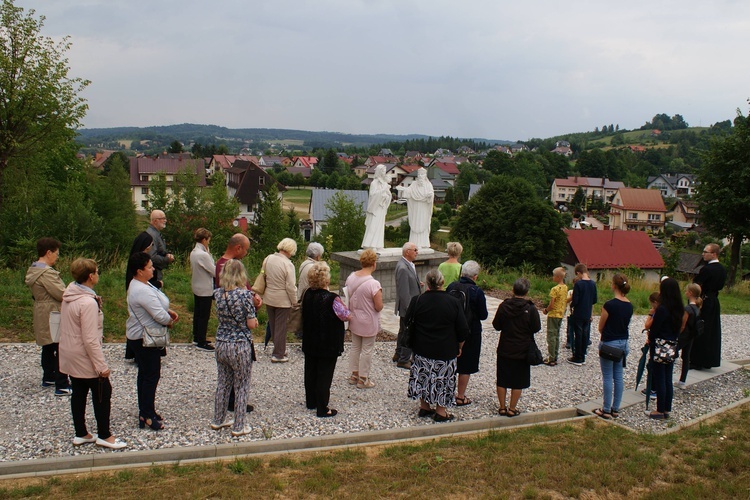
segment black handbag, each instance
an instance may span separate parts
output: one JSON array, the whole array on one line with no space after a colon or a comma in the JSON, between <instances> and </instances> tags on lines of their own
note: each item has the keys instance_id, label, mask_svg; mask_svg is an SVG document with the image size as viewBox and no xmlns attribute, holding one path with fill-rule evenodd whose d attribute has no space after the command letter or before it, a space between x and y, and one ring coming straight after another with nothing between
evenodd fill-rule
<instances>
[{"instance_id":1,"label":"black handbag","mask_svg":"<svg viewBox=\"0 0 750 500\"><path fill-rule=\"evenodd\" d=\"M407 348L411 349L413 347L414 321L417 306L421 295L417 297L417 298L410 316L407 319L402 336L402 345Z\"/></svg>"},{"instance_id":2,"label":"black handbag","mask_svg":"<svg viewBox=\"0 0 750 500\"><path fill-rule=\"evenodd\" d=\"M622 349L605 344L602 344L599 350L599 357L616 362L621 361L625 353L626 352Z\"/></svg>"},{"instance_id":3,"label":"black handbag","mask_svg":"<svg viewBox=\"0 0 750 500\"><path fill-rule=\"evenodd\" d=\"M528 364L532 366L537 366L543 363L544 359L542 354L540 350L537 346L534 338L532 337L528 347L527 360Z\"/></svg>"}]
</instances>

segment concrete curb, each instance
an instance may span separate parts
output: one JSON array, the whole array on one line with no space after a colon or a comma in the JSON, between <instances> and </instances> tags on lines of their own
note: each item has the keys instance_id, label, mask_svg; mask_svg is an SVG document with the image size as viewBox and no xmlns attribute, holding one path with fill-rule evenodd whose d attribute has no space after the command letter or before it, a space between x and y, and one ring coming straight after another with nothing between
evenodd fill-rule
<instances>
[{"instance_id":1,"label":"concrete curb","mask_svg":"<svg viewBox=\"0 0 750 500\"><path fill-rule=\"evenodd\" d=\"M233 459L241 457L291 453L305 451L320 451L361 446L382 445L418 440L432 439L486 432L491 430L519 428L542 424L558 423L580 419L581 415L574 407L523 414L513 418L497 417L404 428L281 440L258 441L208 446L181 447L157 450L126 452L111 452L80 456L29 460L0 463L0 478L4 479L99 471L123 468L145 467L154 464L168 464Z\"/></svg>"}]
</instances>

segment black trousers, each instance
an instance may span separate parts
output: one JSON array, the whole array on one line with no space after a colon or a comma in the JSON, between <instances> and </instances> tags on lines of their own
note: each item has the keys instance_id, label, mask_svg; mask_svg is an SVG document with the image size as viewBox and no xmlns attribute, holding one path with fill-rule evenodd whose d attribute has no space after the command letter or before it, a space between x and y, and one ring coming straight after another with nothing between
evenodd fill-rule
<instances>
[{"instance_id":1,"label":"black trousers","mask_svg":"<svg viewBox=\"0 0 750 500\"><path fill-rule=\"evenodd\" d=\"M210 316L213 297L209 296L206 297L194 295L193 333L193 342L200 344L204 344L206 341L207 329Z\"/></svg>"},{"instance_id":2,"label":"black trousers","mask_svg":"<svg viewBox=\"0 0 750 500\"><path fill-rule=\"evenodd\" d=\"M51 343L46 345L42 346L41 360L41 364L43 371L43 382L54 382L56 389L60 389L67 388L70 384L68 377L66 374L59 372L59 358L58 354L59 350L59 343Z\"/></svg>"},{"instance_id":3,"label":"black trousers","mask_svg":"<svg viewBox=\"0 0 750 500\"><path fill-rule=\"evenodd\" d=\"M323 416L329 411L330 390L338 357L322 357L305 355L304 378L306 405L308 409L317 409L317 416Z\"/></svg>"},{"instance_id":4,"label":"black trousers","mask_svg":"<svg viewBox=\"0 0 750 500\"><path fill-rule=\"evenodd\" d=\"M156 417L155 404L156 389L160 378L161 356L162 350L157 348L147 348L143 347L141 339L135 340L128 339L127 343L134 352L136 361L138 365L137 386L137 391L139 411L139 415L145 419L152 419Z\"/></svg>"},{"instance_id":5,"label":"black trousers","mask_svg":"<svg viewBox=\"0 0 750 500\"><path fill-rule=\"evenodd\" d=\"M76 437L85 437L88 433L85 416L88 393L92 392L92 403L97 424L97 434L99 438L106 439L111 436L110 427L111 401L112 388L108 378L78 378L71 376L72 393L71 398L71 409Z\"/></svg>"}]
</instances>

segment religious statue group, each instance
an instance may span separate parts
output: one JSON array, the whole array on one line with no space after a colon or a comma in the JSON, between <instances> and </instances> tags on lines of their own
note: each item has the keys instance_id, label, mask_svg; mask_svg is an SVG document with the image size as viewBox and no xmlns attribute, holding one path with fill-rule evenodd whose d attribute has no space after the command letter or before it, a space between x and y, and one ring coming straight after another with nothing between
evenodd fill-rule
<instances>
[{"instance_id":1,"label":"religious statue group","mask_svg":"<svg viewBox=\"0 0 750 500\"><path fill-rule=\"evenodd\" d=\"M429 237L434 197L434 189L424 168L418 168L416 180L406 187L398 186L399 197L406 200L410 230L410 236L409 241L414 243L419 248L430 248L430 242ZM384 164L378 164L375 169L375 175L370 188L365 221L366 229L361 248L383 249L384 245L384 237L385 219L391 200L391 188Z\"/></svg>"}]
</instances>

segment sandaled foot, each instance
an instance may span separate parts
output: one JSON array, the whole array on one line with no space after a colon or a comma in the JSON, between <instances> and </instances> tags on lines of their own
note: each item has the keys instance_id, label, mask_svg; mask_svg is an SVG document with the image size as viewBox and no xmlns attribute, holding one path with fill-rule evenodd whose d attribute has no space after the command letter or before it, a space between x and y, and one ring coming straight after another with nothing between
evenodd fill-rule
<instances>
[{"instance_id":1,"label":"sandaled foot","mask_svg":"<svg viewBox=\"0 0 750 500\"><path fill-rule=\"evenodd\" d=\"M612 417L611 413L610 412L606 412L602 409L601 408L593 410L593 413L601 418L606 419L611 419Z\"/></svg>"},{"instance_id":2,"label":"sandaled foot","mask_svg":"<svg viewBox=\"0 0 750 500\"><path fill-rule=\"evenodd\" d=\"M436 422L444 422L453 420L456 417L452 414L441 415L437 413L435 413L432 419Z\"/></svg>"},{"instance_id":3,"label":"sandaled foot","mask_svg":"<svg viewBox=\"0 0 750 500\"><path fill-rule=\"evenodd\" d=\"M507 416L510 417L514 417L519 415L522 413L521 410L510 408L508 408L507 411Z\"/></svg>"},{"instance_id":4,"label":"sandaled foot","mask_svg":"<svg viewBox=\"0 0 750 500\"><path fill-rule=\"evenodd\" d=\"M418 412L418 417L422 418L425 417L430 417L434 415L435 414L435 410L430 408L424 409L426 408L420 408Z\"/></svg>"},{"instance_id":5,"label":"sandaled foot","mask_svg":"<svg viewBox=\"0 0 750 500\"><path fill-rule=\"evenodd\" d=\"M464 396L465 397L460 397L456 396L456 406L462 406L469 405L473 402L468 397Z\"/></svg>"},{"instance_id":6,"label":"sandaled foot","mask_svg":"<svg viewBox=\"0 0 750 500\"><path fill-rule=\"evenodd\" d=\"M619 411L615 410L611 410L610 415L611 413L612 418L619 418L620 414Z\"/></svg>"},{"instance_id":7,"label":"sandaled foot","mask_svg":"<svg viewBox=\"0 0 750 500\"><path fill-rule=\"evenodd\" d=\"M507 416L508 412L507 408L503 407L501 408L499 408L498 413L502 416Z\"/></svg>"},{"instance_id":8,"label":"sandaled foot","mask_svg":"<svg viewBox=\"0 0 750 500\"><path fill-rule=\"evenodd\" d=\"M338 412L334 409L328 409L325 413L321 414L317 414L317 417L321 418L325 418L332 417L336 416Z\"/></svg>"}]
</instances>

